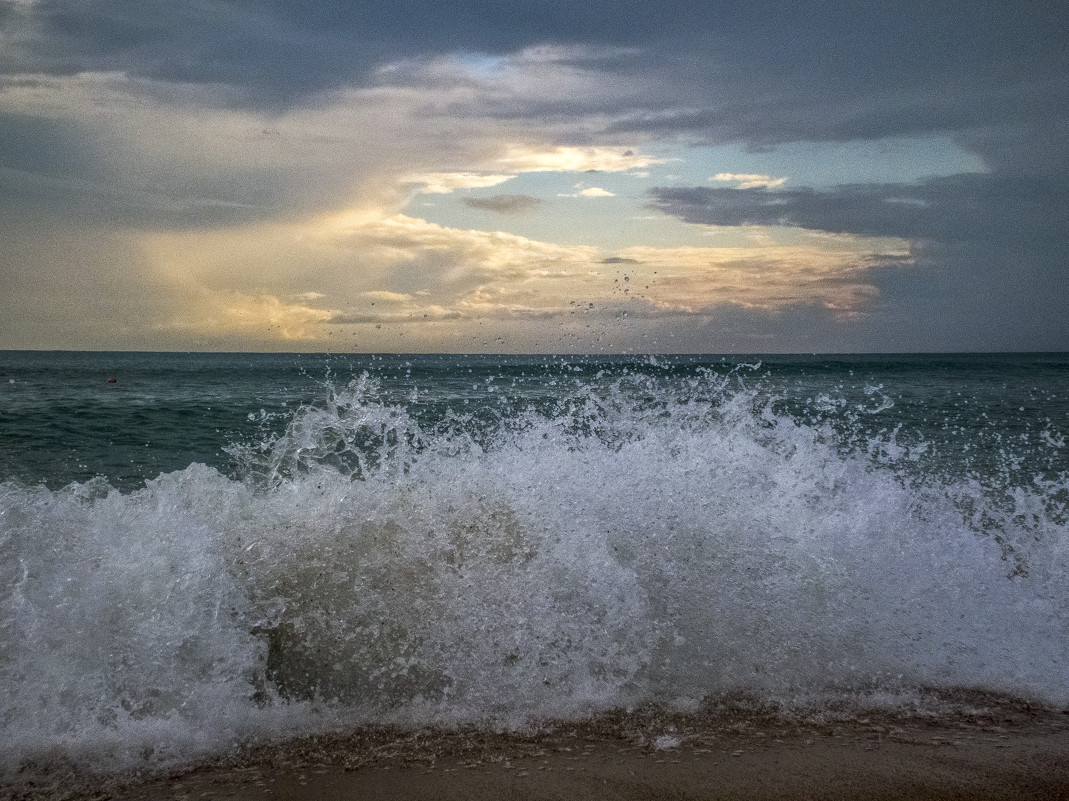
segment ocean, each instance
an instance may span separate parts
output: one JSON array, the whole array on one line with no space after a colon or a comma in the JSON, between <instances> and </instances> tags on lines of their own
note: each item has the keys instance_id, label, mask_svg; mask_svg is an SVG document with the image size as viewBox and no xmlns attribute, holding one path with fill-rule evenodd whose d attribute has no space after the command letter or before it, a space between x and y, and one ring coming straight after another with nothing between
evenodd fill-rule
<instances>
[{"instance_id":1,"label":"ocean","mask_svg":"<svg viewBox=\"0 0 1069 801\"><path fill-rule=\"evenodd\" d=\"M376 727L533 731L548 721L586 721L639 708L686 714L720 704L759 708L797 719L859 719L873 710L933 716L966 712L990 694L1058 711L1069 703L1069 354L798 356L536 356L215 354L0 352L0 771L62 759L107 772L183 764L284 737Z\"/></svg>"}]
</instances>

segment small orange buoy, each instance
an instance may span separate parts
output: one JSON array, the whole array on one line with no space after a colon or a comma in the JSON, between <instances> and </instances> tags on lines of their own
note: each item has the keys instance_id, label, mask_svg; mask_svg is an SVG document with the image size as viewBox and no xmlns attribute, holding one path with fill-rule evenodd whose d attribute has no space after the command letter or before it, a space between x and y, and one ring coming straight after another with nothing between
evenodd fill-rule
<instances>
[{"instance_id":1,"label":"small orange buoy","mask_svg":"<svg viewBox=\"0 0 1069 801\"><path fill-rule=\"evenodd\" d=\"M113 384L117 383L117 379L115 378L109 378L106 383Z\"/></svg>"}]
</instances>

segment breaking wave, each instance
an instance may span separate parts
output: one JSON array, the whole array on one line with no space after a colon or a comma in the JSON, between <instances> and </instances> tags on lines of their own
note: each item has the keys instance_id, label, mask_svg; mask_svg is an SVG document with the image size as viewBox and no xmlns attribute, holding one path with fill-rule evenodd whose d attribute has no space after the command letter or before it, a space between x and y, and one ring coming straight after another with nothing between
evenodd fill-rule
<instances>
[{"instance_id":1,"label":"breaking wave","mask_svg":"<svg viewBox=\"0 0 1069 801\"><path fill-rule=\"evenodd\" d=\"M811 714L829 705L907 709L925 689L977 689L1019 696L1052 708L1069 703L1069 589L1065 475L998 489L925 471L924 444L898 445L893 436L861 442L831 425L778 411L772 399L734 377L708 372L673 392L653 381L576 389L551 407L505 412L492 405L420 425L406 406L387 403L367 376L294 414L283 434L230 447L239 469L231 477L198 463L124 493L99 478L59 490L0 483L0 751L6 768L53 754L116 768L189 760L265 737L364 725L522 727L650 704L686 711L716 697L745 694L788 713Z\"/></svg>"}]
</instances>

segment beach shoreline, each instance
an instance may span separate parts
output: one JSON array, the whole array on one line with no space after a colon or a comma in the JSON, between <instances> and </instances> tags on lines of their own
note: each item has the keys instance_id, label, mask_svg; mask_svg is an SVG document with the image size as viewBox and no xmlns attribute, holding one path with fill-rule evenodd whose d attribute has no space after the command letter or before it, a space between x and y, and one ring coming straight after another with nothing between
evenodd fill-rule
<instances>
[{"instance_id":1,"label":"beach shoreline","mask_svg":"<svg viewBox=\"0 0 1069 801\"><path fill-rule=\"evenodd\" d=\"M776 719L730 717L714 722L682 718L636 722L623 716L527 734L497 734L480 730L403 732L380 729L309 737L255 747L214 761L155 776L98 778L85 776L56 783L30 781L9 789L12 798L63 798L72 800L159 801L166 799L339 799L472 799L742 799L1069 799L1069 713L1014 711L999 715L952 719L877 717L844 722L798 724Z\"/></svg>"}]
</instances>

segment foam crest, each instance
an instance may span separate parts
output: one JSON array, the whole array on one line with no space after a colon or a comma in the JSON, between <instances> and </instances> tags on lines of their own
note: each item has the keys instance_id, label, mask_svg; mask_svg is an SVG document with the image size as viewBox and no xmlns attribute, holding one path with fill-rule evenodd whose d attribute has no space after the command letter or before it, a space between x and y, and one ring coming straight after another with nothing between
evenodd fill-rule
<instances>
[{"instance_id":1,"label":"foam crest","mask_svg":"<svg viewBox=\"0 0 1069 801\"><path fill-rule=\"evenodd\" d=\"M548 408L498 406L420 424L410 407L385 402L366 376L317 406L298 409L284 434L232 450L244 467L237 479L196 463L125 494L98 480L55 491L0 484L0 638L2 748L8 765L55 750L108 765L190 758L273 733L367 724L521 727L546 718L575 718L650 702L688 710L707 698L743 692L788 710L825 702L908 704L917 688L976 688L1025 696L1051 706L1069 704L1069 592L1064 477L993 494L977 482L917 481L911 467L924 448L899 446L892 436L851 447L829 424L792 418L742 376L709 372L672 391L646 375L581 382ZM884 403L874 387L866 410Z\"/></svg>"}]
</instances>

